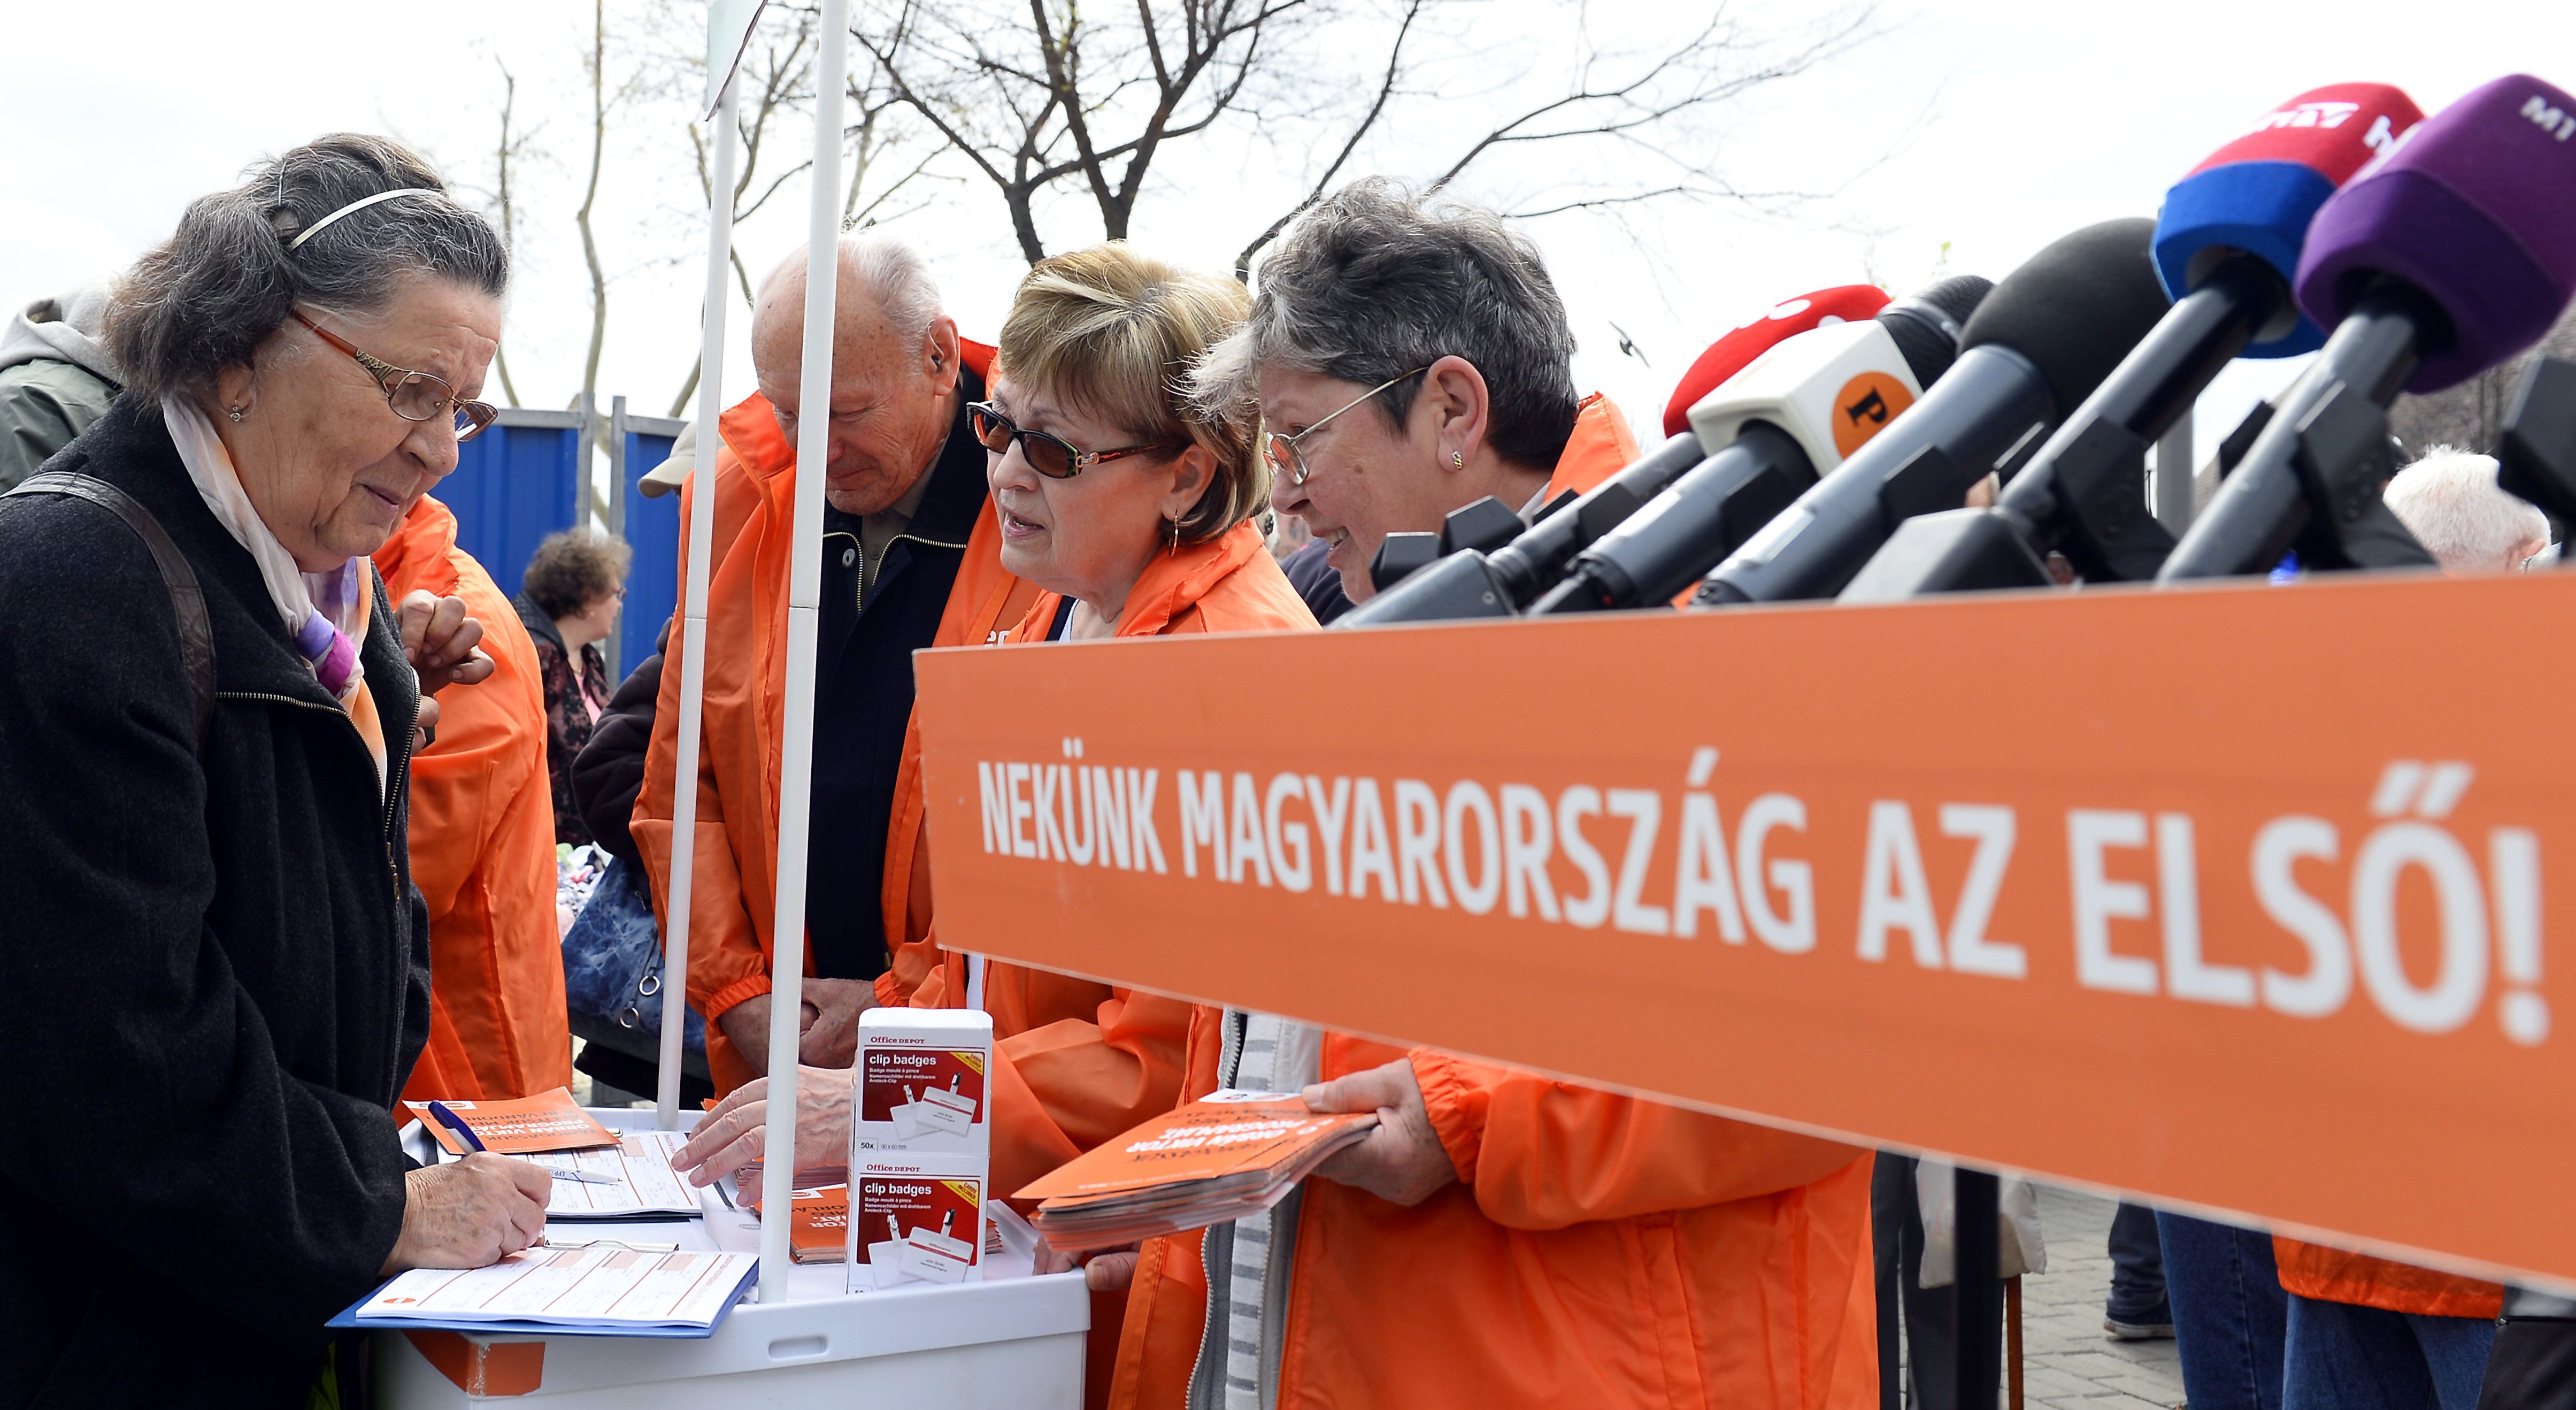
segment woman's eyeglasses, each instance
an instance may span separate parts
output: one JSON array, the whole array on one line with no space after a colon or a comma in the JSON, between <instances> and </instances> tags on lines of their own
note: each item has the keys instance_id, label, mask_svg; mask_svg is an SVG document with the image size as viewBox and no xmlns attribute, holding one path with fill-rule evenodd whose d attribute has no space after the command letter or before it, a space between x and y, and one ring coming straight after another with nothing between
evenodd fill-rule
<instances>
[{"instance_id":1,"label":"woman's eyeglasses","mask_svg":"<svg viewBox=\"0 0 2576 1410\"><path fill-rule=\"evenodd\" d=\"M1095 465L1132 456L1185 449L1188 442L1160 442L1099 451L1086 452L1049 433L1022 429L992 403L982 402L968 406L975 436L989 452L1001 456L1016 440L1029 467L1047 478L1068 479Z\"/></svg>"},{"instance_id":2,"label":"woman's eyeglasses","mask_svg":"<svg viewBox=\"0 0 2576 1410\"><path fill-rule=\"evenodd\" d=\"M352 357L376 380L394 414L410 422L433 421L452 408L452 427L458 443L473 439L497 419L498 410L485 402L459 399L450 383L432 374L396 367L361 350L323 328L297 309L291 316L331 346Z\"/></svg>"},{"instance_id":3,"label":"woman's eyeglasses","mask_svg":"<svg viewBox=\"0 0 2576 1410\"><path fill-rule=\"evenodd\" d=\"M1288 478L1293 485L1304 486L1311 473L1303 459L1299 444L1302 439L1322 429L1336 418L1407 379L1428 370L1427 366L1397 376L1369 390L1294 434L1272 432L1266 438L1266 455L1276 472Z\"/></svg>"}]
</instances>

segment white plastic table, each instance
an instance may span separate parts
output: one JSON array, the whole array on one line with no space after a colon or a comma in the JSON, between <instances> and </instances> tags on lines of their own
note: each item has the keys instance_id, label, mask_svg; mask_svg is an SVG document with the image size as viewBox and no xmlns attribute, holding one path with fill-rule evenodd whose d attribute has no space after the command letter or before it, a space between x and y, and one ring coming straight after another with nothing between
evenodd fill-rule
<instances>
[{"instance_id":1,"label":"white plastic table","mask_svg":"<svg viewBox=\"0 0 2576 1410\"><path fill-rule=\"evenodd\" d=\"M1090 1302L1081 1275L1031 1276L1035 1235L1008 1207L995 1206L1006 1252L988 1256L986 1282L845 1294L842 1265L797 1267L783 1303L740 1303L709 1339L681 1339L378 1332L371 1341L372 1378L380 1404L395 1410L517 1404L554 1410L599 1407L640 1410L707 1406L794 1409L887 1404L926 1410L1079 1410ZM579 1221L550 1224L548 1234L567 1239L619 1237L757 1254L758 1221L713 1202L704 1220ZM648 1128L650 1111L592 1109L611 1130Z\"/></svg>"}]
</instances>

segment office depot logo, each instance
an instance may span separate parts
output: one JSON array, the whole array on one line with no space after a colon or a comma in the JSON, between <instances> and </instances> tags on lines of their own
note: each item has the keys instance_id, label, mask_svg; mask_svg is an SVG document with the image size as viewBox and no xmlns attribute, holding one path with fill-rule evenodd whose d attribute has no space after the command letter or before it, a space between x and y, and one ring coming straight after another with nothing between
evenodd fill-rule
<instances>
[{"instance_id":1,"label":"office depot logo","mask_svg":"<svg viewBox=\"0 0 2576 1410\"><path fill-rule=\"evenodd\" d=\"M1665 786L1611 779L1543 786L1521 781L979 760L985 852L1040 863L1140 871L1181 884L1270 889L1355 903L1813 955L1838 949L1856 961L2015 982L2032 978L2035 954L2052 945L2082 989L2323 1019L2362 1002L2398 1028L2427 1035L2456 1031L2490 1006L2512 1043L2545 1042L2540 834L2526 826L2453 827L2477 774L2466 760L2396 760L2354 787L2338 821L2329 805L2226 825L2191 812L2095 803L2040 812L1990 799L1877 797L1833 809L1790 790L1724 786L1717 746L1699 746ZM2213 931L2209 904L2228 886L2238 914L2260 914L2260 935L2233 921ZM2022 899L2037 887L2063 888L2060 906ZM1133 838L1121 860L1101 841ZM1083 743L1066 739L1062 753L1079 762Z\"/></svg>"}]
</instances>

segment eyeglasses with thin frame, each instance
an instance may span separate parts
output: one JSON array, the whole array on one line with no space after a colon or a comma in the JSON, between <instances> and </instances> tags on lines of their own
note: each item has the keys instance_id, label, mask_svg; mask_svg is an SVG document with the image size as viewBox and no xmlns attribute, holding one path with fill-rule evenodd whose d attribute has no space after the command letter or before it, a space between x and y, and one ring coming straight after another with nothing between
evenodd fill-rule
<instances>
[{"instance_id":1,"label":"eyeglasses with thin frame","mask_svg":"<svg viewBox=\"0 0 2576 1410\"><path fill-rule=\"evenodd\" d=\"M1304 486L1312 473L1304 462L1299 442L1325 427L1338 417L1408 379L1429 370L1427 365L1395 377L1362 394L1294 434L1271 432L1266 438L1266 454L1276 472L1287 477L1293 485Z\"/></svg>"},{"instance_id":2,"label":"eyeglasses with thin frame","mask_svg":"<svg viewBox=\"0 0 2576 1410\"><path fill-rule=\"evenodd\" d=\"M405 420L419 423L437 419L446 409L453 407L453 431L459 444L472 439L497 420L497 409L485 402L458 398L452 385L433 374L397 367L369 354L318 325L298 309L291 316L331 346L352 357L374 378L393 413Z\"/></svg>"},{"instance_id":3,"label":"eyeglasses with thin frame","mask_svg":"<svg viewBox=\"0 0 2576 1410\"><path fill-rule=\"evenodd\" d=\"M975 436L989 452L1001 456L1016 441L1031 468L1041 475L1052 479L1070 479L1093 466L1132 456L1185 449L1187 442L1161 442L1097 451L1084 451L1049 433L1021 428L991 402L978 402L968 406Z\"/></svg>"}]
</instances>

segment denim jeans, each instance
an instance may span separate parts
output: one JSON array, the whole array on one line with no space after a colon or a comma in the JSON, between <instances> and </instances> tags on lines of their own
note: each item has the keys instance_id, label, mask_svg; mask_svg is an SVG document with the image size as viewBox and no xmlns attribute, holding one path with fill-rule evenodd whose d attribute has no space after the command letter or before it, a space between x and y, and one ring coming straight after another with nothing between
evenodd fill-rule
<instances>
[{"instance_id":1,"label":"denim jeans","mask_svg":"<svg viewBox=\"0 0 2576 1410\"><path fill-rule=\"evenodd\" d=\"M2147 1207L2123 1202L2117 1206L2107 1240L2107 1251L2113 1266L2110 1289L2105 1310L2107 1319L2133 1324L2170 1322L2156 1214Z\"/></svg>"},{"instance_id":2,"label":"denim jeans","mask_svg":"<svg viewBox=\"0 0 2576 1410\"><path fill-rule=\"evenodd\" d=\"M2497 1327L2492 1319L2410 1314L2291 1295L2289 1301L2284 1410L2420 1410L2437 1403L2441 1410L2474 1410Z\"/></svg>"},{"instance_id":3,"label":"denim jeans","mask_svg":"<svg viewBox=\"0 0 2576 1410\"><path fill-rule=\"evenodd\" d=\"M2270 1235L2161 1211L2156 1216L2168 1297L2174 1317L2185 1392L2192 1410L2282 1410L2288 1297L2279 1284Z\"/></svg>"}]
</instances>

